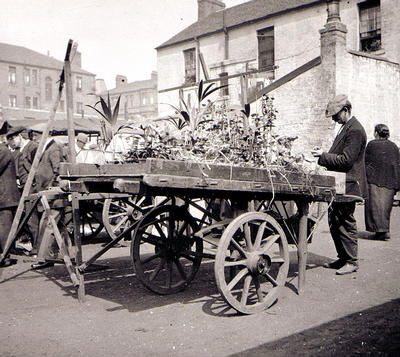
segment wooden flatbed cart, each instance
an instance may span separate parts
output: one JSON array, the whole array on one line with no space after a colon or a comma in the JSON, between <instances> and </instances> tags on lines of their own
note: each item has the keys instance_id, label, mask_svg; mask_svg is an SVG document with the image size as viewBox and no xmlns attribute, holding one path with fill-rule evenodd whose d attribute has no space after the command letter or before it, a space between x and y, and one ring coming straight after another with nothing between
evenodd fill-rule
<instances>
[{"instance_id":1,"label":"wooden flatbed cart","mask_svg":"<svg viewBox=\"0 0 400 357\"><path fill-rule=\"evenodd\" d=\"M144 197L151 202L128 227L114 237L111 242L85 262L81 261L81 248L79 230L74 231L78 252L76 264L78 273L83 274L87 268L111 247L125 237L131 237L131 256L137 278L149 289L159 294L171 294L184 289L194 278L203 258L215 259L214 269L217 286L225 301L239 312L248 314L260 311L268 307L278 298L280 289L286 284L289 266L288 234L297 246L299 269L298 292L304 289L307 254L307 238L310 233L309 207L312 202L332 202L335 196L335 180L332 176L312 175L283 171L277 168L261 169L223 165L213 165L157 159L148 159L142 162L130 164L108 164L99 166L84 164L65 164L63 177L71 194L75 226L79 224L79 200L86 195L105 193L120 193L132 195L130 200L138 202ZM293 210L294 203L297 209Z\"/></svg>"}]
</instances>

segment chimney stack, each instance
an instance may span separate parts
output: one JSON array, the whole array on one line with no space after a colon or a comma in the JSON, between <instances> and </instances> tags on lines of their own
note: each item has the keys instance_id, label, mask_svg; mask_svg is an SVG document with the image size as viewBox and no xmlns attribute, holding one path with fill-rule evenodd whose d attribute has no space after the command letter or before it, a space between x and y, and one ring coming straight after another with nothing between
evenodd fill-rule
<instances>
[{"instance_id":1,"label":"chimney stack","mask_svg":"<svg viewBox=\"0 0 400 357\"><path fill-rule=\"evenodd\" d=\"M203 19L204 18L217 11L225 9L225 5L222 1L216 0L197 0L198 4L198 21Z\"/></svg>"},{"instance_id":2,"label":"chimney stack","mask_svg":"<svg viewBox=\"0 0 400 357\"><path fill-rule=\"evenodd\" d=\"M81 68L82 65L81 60L81 52L77 51L76 51L75 55L72 61L72 64L78 67L79 68Z\"/></svg>"},{"instance_id":3,"label":"chimney stack","mask_svg":"<svg viewBox=\"0 0 400 357\"><path fill-rule=\"evenodd\" d=\"M117 88L123 85L127 84L127 77L122 75L116 75L116 86Z\"/></svg>"}]
</instances>

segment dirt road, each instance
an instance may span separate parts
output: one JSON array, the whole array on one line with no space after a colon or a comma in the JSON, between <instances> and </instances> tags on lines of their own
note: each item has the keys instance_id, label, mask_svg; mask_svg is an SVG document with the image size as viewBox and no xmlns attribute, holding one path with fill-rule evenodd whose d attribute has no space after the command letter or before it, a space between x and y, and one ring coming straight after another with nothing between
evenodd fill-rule
<instances>
[{"instance_id":1,"label":"dirt road","mask_svg":"<svg viewBox=\"0 0 400 357\"><path fill-rule=\"evenodd\" d=\"M30 271L30 263L21 263L0 271L0 356L58 356L227 356L231 355L246 356L347 356L356 355L387 356L400 354L400 212L400 208L394 208L392 223L392 238L389 242L374 241L363 231L362 206L358 206L357 211L362 239L360 239L360 269L358 273L345 276L336 276L333 270L325 269L320 265L336 256L335 249L328 233L326 219L321 223L309 249L306 290L302 295L297 295L296 252L291 248L291 267L287 284L278 302L265 312L248 316L239 316L221 301L214 280L212 262L203 264L192 285L183 292L170 296L158 296L146 290L133 275L128 248L114 248L98 263L110 266L108 270L85 274L87 300L80 304L64 267L60 265L40 271ZM87 245L83 254L89 255L96 247Z\"/></svg>"}]
</instances>

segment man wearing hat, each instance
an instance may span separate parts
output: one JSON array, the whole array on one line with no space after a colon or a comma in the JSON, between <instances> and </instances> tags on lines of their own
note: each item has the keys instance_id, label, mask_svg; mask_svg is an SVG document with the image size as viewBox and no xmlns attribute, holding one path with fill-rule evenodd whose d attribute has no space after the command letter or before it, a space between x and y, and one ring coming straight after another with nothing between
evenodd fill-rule
<instances>
[{"instance_id":1,"label":"man wearing hat","mask_svg":"<svg viewBox=\"0 0 400 357\"><path fill-rule=\"evenodd\" d=\"M329 101L326 111L326 117L330 117L333 121L341 125L340 129L328 153L321 150L314 150L312 155L319 157L318 164L327 168L328 170L346 173L346 195L348 199L344 202L334 202L329 209L328 218L331 234L334 241L338 256L336 261L323 265L328 268L337 269L336 273L340 275L352 273L358 270L358 260L357 255L358 251L357 228L356 221L354 217L355 204L360 197L365 198L367 193L367 185L364 158L367 138L364 128L356 118L351 115L352 106L346 95L339 95Z\"/></svg>"},{"instance_id":2,"label":"man wearing hat","mask_svg":"<svg viewBox=\"0 0 400 357\"><path fill-rule=\"evenodd\" d=\"M7 140L12 143L12 146L16 148L15 160L18 186L21 192L23 191L25 185L35 157L38 146L38 144L30 139L30 130L22 126L18 126L10 129L7 133ZM39 220L36 211L33 211L30 218L27 223L28 233L31 237L32 245L34 245L37 239ZM17 242L17 246L30 251L30 247L24 243L24 239L22 242ZM36 185L34 181L33 186Z\"/></svg>"}]
</instances>

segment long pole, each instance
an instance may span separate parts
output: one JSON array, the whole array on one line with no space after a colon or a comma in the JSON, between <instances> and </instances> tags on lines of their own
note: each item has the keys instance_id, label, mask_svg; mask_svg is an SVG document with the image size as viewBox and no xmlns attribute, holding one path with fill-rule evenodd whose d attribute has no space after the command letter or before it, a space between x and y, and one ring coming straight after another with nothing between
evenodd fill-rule
<instances>
[{"instance_id":1,"label":"long pole","mask_svg":"<svg viewBox=\"0 0 400 357\"><path fill-rule=\"evenodd\" d=\"M0 264L8 254L11 246L16 237L15 237L17 232L19 223L21 219L24 209L24 203L26 198L29 194L31 189L34 177L36 173L45 144L50 131L52 129L55 116L61 98L64 85L65 73L64 68L60 76L60 80L57 97L50 112L50 116L41 138L26 182L13 221L4 249L0 257ZM65 57L66 60L69 60L73 41L69 40Z\"/></svg>"}]
</instances>

